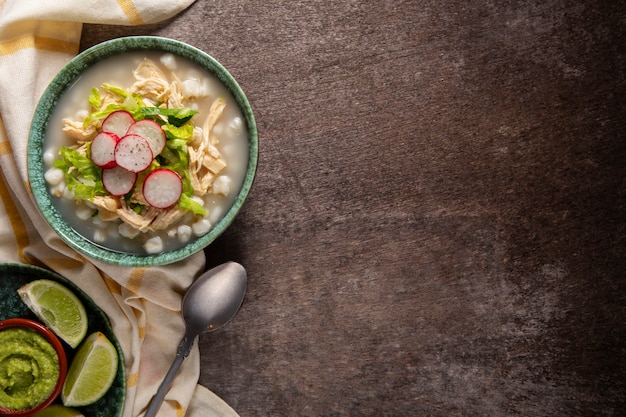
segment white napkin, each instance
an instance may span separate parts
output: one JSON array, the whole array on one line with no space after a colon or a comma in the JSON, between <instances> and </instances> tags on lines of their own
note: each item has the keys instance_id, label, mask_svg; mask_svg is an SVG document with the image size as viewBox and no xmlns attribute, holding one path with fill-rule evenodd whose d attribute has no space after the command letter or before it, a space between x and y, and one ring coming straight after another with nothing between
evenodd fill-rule
<instances>
[{"instance_id":1,"label":"white napkin","mask_svg":"<svg viewBox=\"0 0 626 417\"><path fill-rule=\"evenodd\" d=\"M144 412L175 356L177 345L184 332L184 325L180 313L180 303L185 290L204 268L205 259L202 251L183 261L163 267L139 268L118 267L85 258L66 245L47 224L39 213L28 185L26 165L28 136L34 109L44 89L60 68L78 52L83 23L134 25L157 22L172 16L189 6L195 0L0 0L0 262L14 262L38 265L54 270L77 284L107 313L124 353L128 382L123 417L138 416ZM206 388L197 385L199 373L199 353L196 345L184 363L160 410L159 416L237 416L236 412Z\"/></svg>"}]
</instances>

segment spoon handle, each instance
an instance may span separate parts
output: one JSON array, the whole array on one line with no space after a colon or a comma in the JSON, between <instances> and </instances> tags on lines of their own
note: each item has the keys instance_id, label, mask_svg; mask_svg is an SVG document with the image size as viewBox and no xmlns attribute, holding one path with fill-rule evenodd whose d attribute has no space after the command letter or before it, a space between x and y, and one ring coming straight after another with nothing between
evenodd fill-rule
<instances>
[{"instance_id":1,"label":"spoon handle","mask_svg":"<svg viewBox=\"0 0 626 417\"><path fill-rule=\"evenodd\" d=\"M165 397L165 396L185 358L189 355L195 336L191 336L186 334L181 341L178 347L176 356L171 366L154 396L144 416L145 417L155 417Z\"/></svg>"}]
</instances>

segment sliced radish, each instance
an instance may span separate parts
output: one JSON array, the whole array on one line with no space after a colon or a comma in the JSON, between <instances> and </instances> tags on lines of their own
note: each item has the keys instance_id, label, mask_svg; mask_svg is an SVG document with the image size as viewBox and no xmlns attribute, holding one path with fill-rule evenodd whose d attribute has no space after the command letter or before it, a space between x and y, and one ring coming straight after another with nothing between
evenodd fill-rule
<instances>
[{"instance_id":1,"label":"sliced radish","mask_svg":"<svg viewBox=\"0 0 626 417\"><path fill-rule=\"evenodd\" d=\"M141 172L149 167L153 160L153 154L147 141L141 136L133 134L129 134L121 138L118 142L115 148L115 159L118 165L132 172Z\"/></svg>"},{"instance_id":2,"label":"sliced radish","mask_svg":"<svg viewBox=\"0 0 626 417\"><path fill-rule=\"evenodd\" d=\"M155 157L163 151L166 143L166 136L160 125L155 121L148 119L143 119L132 124L128 129L127 134L136 134L146 139L150 145L152 152Z\"/></svg>"},{"instance_id":3,"label":"sliced radish","mask_svg":"<svg viewBox=\"0 0 626 417\"><path fill-rule=\"evenodd\" d=\"M102 132L95 136L90 145L90 157L94 164L103 168L112 168L116 166L115 151L119 138L115 134L107 132Z\"/></svg>"},{"instance_id":4,"label":"sliced radish","mask_svg":"<svg viewBox=\"0 0 626 417\"><path fill-rule=\"evenodd\" d=\"M103 169L102 174L102 181L105 188L111 195L118 196L124 195L130 192L134 186L138 175L119 166L116 167L108 169Z\"/></svg>"},{"instance_id":5,"label":"sliced radish","mask_svg":"<svg viewBox=\"0 0 626 417\"><path fill-rule=\"evenodd\" d=\"M111 113L105 119L102 124L102 132L108 132L113 133L120 137L124 136L127 132L129 128L135 121L133 117L129 112L123 110L119 110Z\"/></svg>"},{"instance_id":6,"label":"sliced radish","mask_svg":"<svg viewBox=\"0 0 626 417\"><path fill-rule=\"evenodd\" d=\"M161 168L155 170L148 175L145 180L143 186L143 194L145 199L152 207L165 209L172 206L179 200L182 193L182 181L180 176L176 172L166 168Z\"/></svg>"}]
</instances>

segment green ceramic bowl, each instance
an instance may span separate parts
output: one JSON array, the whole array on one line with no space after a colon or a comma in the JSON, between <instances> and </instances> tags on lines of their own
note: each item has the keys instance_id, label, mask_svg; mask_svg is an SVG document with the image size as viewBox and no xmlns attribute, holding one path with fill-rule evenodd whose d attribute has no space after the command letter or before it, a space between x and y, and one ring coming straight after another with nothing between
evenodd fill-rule
<instances>
[{"instance_id":1,"label":"green ceramic bowl","mask_svg":"<svg viewBox=\"0 0 626 417\"><path fill-rule=\"evenodd\" d=\"M258 156L258 136L254 116L248 100L238 84L228 71L213 58L201 50L179 41L158 37L141 36L120 38L104 42L84 51L69 62L56 76L44 92L36 108L31 127L28 148L28 172L31 189L42 214L49 224L64 241L79 252L92 258L114 264L129 266L151 266L172 263L183 259L203 249L216 239L233 221L246 199L254 180ZM47 183L44 177L47 168L44 159L46 133L54 110L63 94L81 78L86 70L104 60L125 53L134 51L171 53L175 56L185 58L200 66L215 76L234 98L241 112L248 135L248 158L242 185L234 199L233 203L220 220L214 224L209 232L184 246L156 254L145 254L109 248L86 237L71 226L54 202Z\"/></svg>"}]
</instances>

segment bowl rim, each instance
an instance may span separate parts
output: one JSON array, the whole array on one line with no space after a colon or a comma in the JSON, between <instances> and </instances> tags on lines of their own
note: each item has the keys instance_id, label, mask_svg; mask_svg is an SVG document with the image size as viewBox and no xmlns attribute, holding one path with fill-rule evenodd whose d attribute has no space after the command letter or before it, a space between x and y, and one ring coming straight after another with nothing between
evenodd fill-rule
<instances>
[{"instance_id":1,"label":"bowl rim","mask_svg":"<svg viewBox=\"0 0 626 417\"><path fill-rule=\"evenodd\" d=\"M0 406L0 414L10 416L27 416L42 410L53 402L57 398L61 391L67 374L68 366L67 356L64 348L59 338L51 330L41 323L37 321L25 318L11 318L0 321L0 332L12 328L25 328L33 330L44 337L53 347L56 351L59 362L59 376L54 389L48 398L34 407L29 409L17 410L5 408Z\"/></svg>"},{"instance_id":2,"label":"bowl rim","mask_svg":"<svg viewBox=\"0 0 626 417\"><path fill-rule=\"evenodd\" d=\"M109 40L95 45L83 51L68 62L55 76L44 91L35 109L28 140L27 167L29 183L38 208L45 220L66 244L83 254L94 259L123 266L142 267L163 265L182 260L204 249L228 228L240 210L249 193L254 181L258 159L258 133L256 123L250 102L236 80L217 60L207 53L189 44L173 39L156 36L129 36ZM187 59L201 66L210 72L230 91L242 112L248 132L248 164L242 185L232 205L220 221L213 226L209 233L176 250L154 254L136 254L118 251L100 245L88 239L77 232L68 224L53 204L44 177L43 144L47 126L51 113L59 98L80 76L83 71L105 58L131 51L154 51L169 52Z\"/></svg>"}]
</instances>

